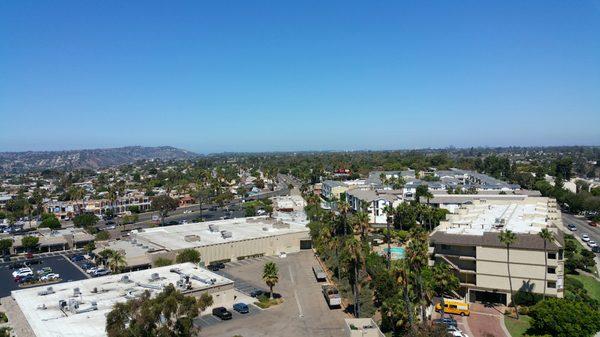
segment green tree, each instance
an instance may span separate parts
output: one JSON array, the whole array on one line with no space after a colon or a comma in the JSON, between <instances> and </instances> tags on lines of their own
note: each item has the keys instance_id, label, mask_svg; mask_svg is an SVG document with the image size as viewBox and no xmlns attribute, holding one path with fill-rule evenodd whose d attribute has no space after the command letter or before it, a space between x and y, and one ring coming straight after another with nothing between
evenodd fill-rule
<instances>
[{"instance_id":1,"label":"green tree","mask_svg":"<svg viewBox=\"0 0 600 337\"><path fill-rule=\"evenodd\" d=\"M420 305L421 320L426 321L425 307L428 303L428 299L425 295L423 280L423 270L428 266L428 255L427 234L422 229L418 227L413 232L405 251L405 259L408 266L410 268L411 274L414 277L418 293L418 301Z\"/></svg>"},{"instance_id":2,"label":"green tree","mask_svg":"<svg viewBox=\"0 0 600 337\"><path fill-rule=\"evenodd\" d=\"M360 317L360 305L361 279L359 276L360 272L364 269L364 264L365 258L363 250L362 241L357 240L355 237L351 237L345 241L345 252L349 257L349 268L351 271L349 280L352 287L354 302L354 313L355 317Z\"/></svg>"},{"instance_id":3,"label":"green tree","mask_svg":"<svg viewBox=\"0 0 600 337\"><path fill-rule=\"evenodd\" d=\"M386 230L387 252L386 256L387 262L388 271L391 267L391 228L390 228L394 221L393 219L395 211L394 207L390 204L384 207L383 211L387 214L386 223Z\"/></svg>"},{"instance_id":4,"label":"green tree","mask_svg":"<svg viewBox=\"0 0 600 337\"><path fill-rule=\"evenodd\" d=\"M39 242L39 238L38 237L30 236L24 236L21 241L21 245L28 251L30 252L36 250L38 246Z\"/></svg>"},{"instance_id":5,"label":"green tree","mask_svg":"<svg viewBox=\"0 0 600 337\"><path fill-rule=\"evenodd\" d=\"M458 278L451 270L447 263L437 263L433 266L432 275L433 289L436 294L440 297L441 301L441 309L444 308L444 297L445 295L458 290L460 286L460 282ZM444 310L442 309L441 312L442 318L444 315Z\"/></svg>"},{"instance_id":6,"label":"green tree","mask_svg":"<svg viewBox=\"0 0 600 337\"><path fill-rule=\"evenodd\" d=\"M170 265L174 264L173 263L173 261L169 259L160 257L162 258L160 258L156 259L153 264L155 268L156 267L162 267Z\"/></svg>"},{"instance_id":7,"label":"green tree","mask_svg":"<svg viewBox=\"0 0 600 337\"><path fill-rule=\"evenodd\" d=\"M500 232L499 237L500 242L506 246L507 260L507 267L511 297L514 295L513 291L511 274L510 269L510 246L516 242L517 238L516 234L509 230L505 230ZM512 304L515 309L517 319L519 319L519 315L518 310L516 304L514 300L511 300Z\"/></svg>"},{"instance_id":8,"label":"green tree","mask_svg":"<svg viewBox=\"0 0 600 337\"><path fill-rule=\"evenodd\" d=\"M536 334L544 334L559 337L590 337L600 330L600 312L583 302L554 298L550 298L540 302L531 308L530 313L532 318L531 325Z\"/></svg>"},{"instance_id":9,"label":"green tree","mask_svg":"<svg viewBox=\"0 0 600 337\"><path fill-rule=\"evenodd\" d=\"M547 260L548 255L547 250L547 244L548 242L552 243L554 240L554 236L552 232L547 228L543 228L539 233L539 235L542 239L544 242L544 252L545 268L544 279L543 296L544 300L546 298L547 278L548 261Z\"/></svg>"},{"instance_id":10,"label":"green tree","mask_svg":"<svg viewBox=\"0 0 600 337\"><path fill-rule=\"evenodd\" d=\"M74 217L73 220L74 225L78 227L90 228L96 225L98 221L99 220L97 216L92 213L83 213Z\"/></svg>"},{"instance_id":11,"label":"green tree","mask_svg":"<svg viewBox=\"0 0 600 337\"><path fill-rule=\"evenodd\" d=\"M429 190L428 184L425 184L417 186L415 194L415 198L417 202L421 202L420 201L422 197L426 198L428 204L429 204L429 200L434 197L433 196Z\"/></svg>"},{"instance_id":12,"label":"green tree","mask_svg":"<svg viewBox=\"0 0 600 337\"><path fill-rule=\"evenodd\" d=\"M98 241L105 241L109 239L110 239L110 234L106 231L98 231L100 232L96 233L95 240Z\"/></svg>"},{"instance_id":13,"label":"green tree","mask_svg":"<svg viewBox=\"0 0 600 337\"><path fill-rule=\"evenodd\" d=\"M118 251L113 251L108 260L108 265L110 269L113 273L117 273L119 272L127 265L126 261L125 256L124 254Z\"/></svg>"},{"instance_id":14,"label":"green tree","mask_svg":"<svg viewBox=\"0 0 600 337\"><path fill-rule=\"evenodd\" d=\"M272 300L273 296L273 287L277 284L279 280L278 273L278 269L277 265L273 262L267 262L264 267L263 270L262 279L263 279L270 290L270 297Z\"/></svg>"},{"instance_id":15,"label":"green tree","mask_svg":"<svg viewBox=\"0 0 600 337\"><path fill-rule=\"evenodd\" d=\"M198 332L192 321L206 308L208 303L212 304L212 299L207 302L206 297L198 299L193 296L185 296L172 285L169 285L153 299L149 291L145 291L140 297L123 302L116 303L106 317L106 330L108 337L147 337L151 336L170 337L189 337L196 336Z\"/></svg>"},{"instance_id":16,"label":"green tree","mask_svg":"<svg viewBox=\"0 0 600 337\"><path fill-rule=\"evenodd\" d=\"M49 228L53 230L59 229L61 228L61 224L54 214L50 214L46 213L47 214L46 216L42 215L42 220L39 226L41 228Z\"/></svg>"},{"instance_id":17,"label":"green tree","mask_svg":"<svg viewBox=\"0 0 600 337\"><path fill-rule=\"evenodd\" d=\"M199 263L201 258L200 253L196 250L192 248L188 248L183 250L178 254L176 258L176 262L179 263L191 262L195 264Z\"/></svg>"},{"instance_id":18,"label":"green tree","mask_svg":"<svg viewBox=\"0 0 600 337\"><path fill-rule=\"evenodd\" d=\"M7 255L7 253L10 249L12 247L13 243L12 239L4 238L6 239L0 239L0 253L1 251L3 255Z\"/></svg>"},{"instance_id":19,"label":"green tree","mask_svg":"<svg viewBox=\"0 0 600 337\"><path fill-rule=\"evenodd\" d=\"M179 206L179 202L167 195L162 195L155 197L152 201L152 210L159 212L161 218L161 222L163 226L164 224L165 218L168 216L169 212L175 210Z\"/></svg>"}]
</instances>

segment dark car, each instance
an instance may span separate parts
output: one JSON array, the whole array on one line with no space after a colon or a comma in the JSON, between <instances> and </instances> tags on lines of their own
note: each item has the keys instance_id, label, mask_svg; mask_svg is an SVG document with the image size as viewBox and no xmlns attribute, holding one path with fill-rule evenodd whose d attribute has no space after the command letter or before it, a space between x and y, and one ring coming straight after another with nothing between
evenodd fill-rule
<instances>
[{"instance_id":1,"label":"dark car","mask_svg":"<svg viewBox=\"0 0 600 337\"><path fill-rule=\"evenodd\" d=\"M568 228L572 231L576 231L577 229L577 227L573 224L568 224Z\"/></svg>"},{"instance_id":2,"label":"dark car","mask_svg":"<svg viewBox=\"0 0 600 337\"><path fill-rule=\"evenodd\" d=\"M592 250L592 252L596 253L600 253L600 245L597 245L591 248Z\"/></svg>"},{"instance_id":3,"label":"dark car","mask_svg":"<svg viewBox=\"0 0 600 337\"><path fill-rule=\"evenodd\" d=\"M29 260L24 263L28 266L35 265L37 265L43 263L43 261L39 259L31 259L33 260Z\"/></svg>"},{"instance_id":4,"label":"dark car","mask_svg":"<svg viewBox=\"0 0 600 337\"><path fill-rule=\"evenodd\" d=\"M220 269L216 266L218 265L213 264L209 264L207 267L208 270L213 271L217 271Z\"/></svg>"},{"instance_id":5,"label":"dark car","mask_svg":"<svg viewBox=\"0 0 600 337\"><path fill-rule=\"evenodd\" d=\"M17 262L18 263L14 263L10 265L10 269L18 269L26 267L27 266L23 263Z\"/></svg>"},{"instance_id":6,"label":"dark car","mask_svg":"<svg viewBox=\"0 0 600 337\"><path fill-rule=\"evenodd\" d=\"M454 319L450 317L446 317L442 318L433 320L433 323L436 324L442 324L448 326L452 326L457 327L457 321Z\"/></svg>"},{"instance_id":7,"label":"dark car","mask_svg":"<svg viewBox=\"0 0 600 337\"><path fill-rule=\"evenodd\" d=\"M215 307L217 308L213 308L212 313L214 316L218 317L222 320L228 320L232 318L232 313L227 310L226 308L222 307Z\"/></svg>"},{"instance_id":8,"label":"dark car","mask_svg":"<svg viewBox=\"0 0 600 337\"><path fill-rule=\"evenodd\" d=\"M75 262L85 260L85 257L82 255L76 255L71 258L71 261Z\"/></svg>"},{"instance_id":9,"label":"dark car","mask_svg":"<svg viewBox=\"0 0 600 337\"><path fill-rule=\"evenodd\" d=\"M216 269L221 269L225 268L225 264L222 262L218 262L220 263L216 263L215 266L218 268Z\"/></svg>"},{"instance_id":10,"label":"dark car","mask_svg":"<svg viewBox=\"0 0 600 337\"><path fill-rule=\"evenodd\" d=\"M20 284L27 282L33 281L34 280L34 276L30 275L26 275L24 276L19 276L15 277L15 282L19 283Z\"/></svg>"},{"instance_id":11,"label":"dark car","mask_svg":"<svg viewBox=\"0 0 600 337\"><path fill-rule=\"evenodd\" d=\"M92 268L96 266L94 264L90 262L86 262L81 265L81 267L83 270L87 270Z\"/></svg>"},{"instance_id":12,"label":"dark car","mask_svg":"<svg viewBox=\"0 0 600 337\"><path fill-rule=\"evenodd\" d=\"M254 290L250 293L251 298L252 297L259 297L264 294L266 294L266 292L262 290L258 289Z\"/></svg>"},{"instance_id":13,"label":"dark car","mask_svg":"<svg viewBox=\"0 0 600 337\"><path fill-rule=\"evenodd\" d=\"M249 308L247 304L243 303L236 303L233 305L233 309L238 312L242 314L250 313L249 312Z\"/></svg>"}]
</instances>

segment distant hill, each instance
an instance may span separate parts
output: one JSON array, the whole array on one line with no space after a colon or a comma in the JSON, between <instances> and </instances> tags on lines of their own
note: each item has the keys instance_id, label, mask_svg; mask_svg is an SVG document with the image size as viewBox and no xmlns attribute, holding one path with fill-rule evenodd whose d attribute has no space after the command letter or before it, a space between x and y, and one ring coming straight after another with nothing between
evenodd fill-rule
<instances>
[{"instance_id":1,"label":"distant hill","mask_svg":"<svg viewBox=\"0 0 600 337\"><path fill-rule=\"evenodd\" d=\"M188 151L168 146L154 147L131 146L116 148L94 149L59 151L38 151L16 152L0 152L0 172L6 173L10 172L14 173L50 169L96 169L125 164L134 162L138 160L157 159L164 160L185 159L197 157L198 154Z\"/></svg>"}]
</instances>

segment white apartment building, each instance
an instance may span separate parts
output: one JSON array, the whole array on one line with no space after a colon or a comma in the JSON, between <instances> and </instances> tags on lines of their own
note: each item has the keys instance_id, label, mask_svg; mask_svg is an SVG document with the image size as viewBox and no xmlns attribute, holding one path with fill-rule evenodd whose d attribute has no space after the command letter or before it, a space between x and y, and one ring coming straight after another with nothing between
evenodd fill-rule
<instances>
[{"instance_id":1,"label":"white apartment building","mask_svg":"<svg viewBox=\"0 0 600 337\"><path fill-rule=\"evenodd\" d=\"M508 272L509 265L514 293L519 290L542 294L544 290L544 278L546 273L546 294L550 296L563 297L564 287L563 233L558 229L562 226L560 212L554 199L539 197L527 197L520 200L472 200L469 204L461 205L455 214L450 214L430 235L430 244L431 262L444 262L449 264L455 271L461 282L461 293L470 301L486 301L507 304L511 302ZM507 247L498 239L502 230L510 230L516 234L517 240L510 248L510 263L507 264ZM554 234L555 240L547 243L547 253L544 252L544 242L538 234L543 228L547 228ZM545 261L546 254L548 263L546 268Z\"/></svg>"}]
</instances>

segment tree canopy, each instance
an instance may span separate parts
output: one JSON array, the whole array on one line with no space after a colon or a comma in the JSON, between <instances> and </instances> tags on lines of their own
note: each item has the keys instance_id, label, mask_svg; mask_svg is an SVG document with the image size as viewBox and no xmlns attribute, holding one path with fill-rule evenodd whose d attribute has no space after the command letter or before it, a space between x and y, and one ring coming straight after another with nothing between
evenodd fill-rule
<instances>
[{"instance_id":1,"label":"tree canopy","mask_svg":"<svg viewBox=\"0 0 600 337\"><path fill-rule=\"evenodd\" d=\"M176 262L179 263L191 262L196 264L200 262L200 253L196 250L192 248L188 248L183 250L178 254L176 258Z\"/></svg>"}]
</instances>

